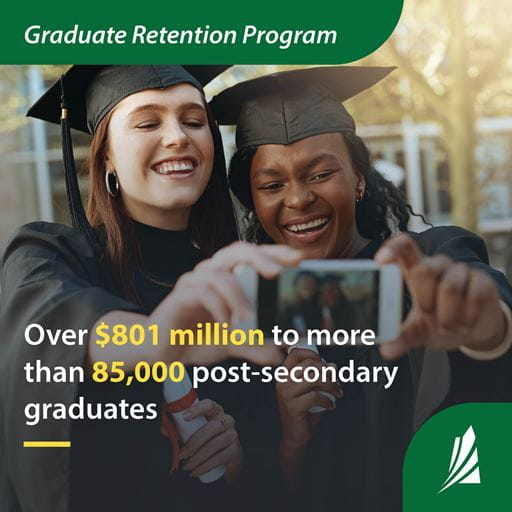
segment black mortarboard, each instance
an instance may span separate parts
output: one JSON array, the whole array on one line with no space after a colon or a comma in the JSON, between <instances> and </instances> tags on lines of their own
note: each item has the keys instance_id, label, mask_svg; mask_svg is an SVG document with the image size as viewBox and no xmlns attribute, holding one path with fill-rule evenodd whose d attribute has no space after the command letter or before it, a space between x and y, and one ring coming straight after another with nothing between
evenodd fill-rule
<instances>
[{"instance_id":1,"label":"black mortarboard","mask_svg":"<svg viewBox=\"0 0 512 512\"><path fill-rule=\"evenodd\" d=\"M182 66L178 65L160 66L110 66L78 65L70 68L63 76L63 85L65 89L65 101L68 111L68 120L70 127L86 133L93 133L102 117L124 98L134 93L153 88L165 88L178 83L191 83L200 89L231 66L226 65ZM62 96L61 82L57 80L30 109L26 115L53 123L60 124Z\"/></svg>"},{"instance_id":2,"label":"black mortarboard","mask_svg":"<svg viewBox=\"0 0 512 512\"><path fill-rule=\"evenodd\" d=\"M27 116L36 118L61 125L63 154L68 200L73 226L83 231L92 243L96 241L95 235L87 219L80 196L73 152L70 128L93 134L103 117L117 104L129 95L148 89L164 88L181 83L189 83L200 89L229 67L229 65L199 65L181 66L177 65L161 66L146 65L142 66L106 66L78 65L72 67L29 109Z\"/></svg>"},{"instance_id":3,"label":"black mortarboard","mask_svg":"<svg viewBox=\"0 0 512 512\"><path fill-rule=\"evenodd\" d=\"M220 124L237 125L236 136L237 149L266 144L289 144L310 136L334 132L355 132L355 122L341 103L375 84L396 68L389 67L337 66L335 67L319 67L279 72L242 82L225 90L211 100L210 104L216 118Z\"/></svg>"}]
</instances>

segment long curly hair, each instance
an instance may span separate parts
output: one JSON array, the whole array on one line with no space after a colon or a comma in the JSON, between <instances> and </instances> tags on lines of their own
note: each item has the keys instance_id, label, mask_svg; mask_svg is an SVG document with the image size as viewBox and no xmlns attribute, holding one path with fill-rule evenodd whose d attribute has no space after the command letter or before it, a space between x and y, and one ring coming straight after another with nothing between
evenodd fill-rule
<instances>
[{"instance_id":1,"label":"long curly hair","mask_svg":"<svg viewBox=\"0 0 512 512\"><path fill-rule=\"evenodd\" d=\"M422 215L414 213L410 205L406 203L403 193L391 182L387 180L372 166L369 151L363 140L354 133L347 132L341 134L349 151L354 167L361 173L365 180L365 191L363 196L356 206L356 225L361 236L370 239L384 239L388 237L395 231L407 231L409 219L411 215L419 216L424 222L428 224ZM230 164L229 181L230 187L245 209L243 216L243 222L245 226L244 235L247 240L256 243L271 243L272 241L262 228L254 211L254 206L251 195L249 175L252 160L258 148L256 145L237 151L233 157Z\"/></svg>"}]
</instances>

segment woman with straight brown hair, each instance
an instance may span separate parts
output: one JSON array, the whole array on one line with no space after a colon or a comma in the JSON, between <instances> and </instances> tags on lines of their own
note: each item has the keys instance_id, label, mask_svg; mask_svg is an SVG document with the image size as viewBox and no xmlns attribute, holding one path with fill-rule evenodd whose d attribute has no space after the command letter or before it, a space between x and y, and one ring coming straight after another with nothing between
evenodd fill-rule
<instances>
[{"instance_id":1,"label":"woman with straight brown hair","mask_svg":"<svg viewBox=\"0 0 512 512\"><path fill-rule=\"evenodd\" d=\"M161 434L161 422L172 439L165 411L161 413L162 383L115 381L106 369L120 366L128 376L139 361L204 365L234 356L262 362L278 362L282 359L276 348L168 346L169 329L195 329L198 322L230 322L233 317L243 318L249 306L230 270L238 263L251 264L264 276L276 275L281 265L297 262L298 253L283 247L255 249L240 243L225 247L235 239L235 226L227 189L220 134L207 108L202 87L227 66L74 66L31 108L29 115L52 122L61 122L67 191L73 227L41 222L24 225L14 235L4 255L0 319L3 338L1 346L0 509L8 511L149 510L195 510L217 498L226 499L222 481L204 487L196 478L220 466L226 467L223 481L233 481L241 469L243 457L232 416L224 412L223 406L233 411L239 402L224 391L206 390L209 397L190 408L186 421L205 415L207 421L178 452L174 443L173 458L182 457L181 470L168 477L171 457L168 440ZM93 134L90 162L90 196L87 216L82 206L73 157L70 127ZM160 342L96 344L98 326L113 334L117 325L128 331L134 326L148 335L152 325L158 326ZM83 369L82 379L57 381L44 376L58 367ZM71 449L23 449L24 441L71 441ZM56 336L64 330L79 337L75 343L32 339L35 332ZM24 364L49 368L33 384L30 376L23 377Z\"/></svg>"}]
</instances>

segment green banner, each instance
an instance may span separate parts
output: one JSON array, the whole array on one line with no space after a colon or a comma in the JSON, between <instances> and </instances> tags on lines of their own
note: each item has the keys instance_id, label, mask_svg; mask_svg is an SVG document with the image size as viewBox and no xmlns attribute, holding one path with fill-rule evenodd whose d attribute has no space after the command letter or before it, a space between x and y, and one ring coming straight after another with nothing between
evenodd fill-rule
<instances>
[{"instance_id":1,"label":"green banner","mask_svg":"<svg viewBox=\"0 0 512 512\"><path fill-rule=\"evenodd\" d=\"M512 489L510 484L512 452L512 403L472 403L449 408L439 413L429 420L416 434L408 449L404 465L404 512L441 512L450 511L479 512L483 510L512 510Z\"/></svg>"},{"instance_id":2,"label":"green banner","mask_svg":"<svg viewBox=\"0 0 512 512\"><path fill-rule=\"evenodd\" d=\"M4 14L0 34L1 64L104 64L219 63L236 62L242 64L340 64L355 61L370 54L386 41L398 23L403 5L403 0L318 1L313 4L302 4L296 1L277 1L261 0L251 6L230 0L221 2L198 0L191 2L164 2L160 0L134 5L90 0L79 9L71 3L60 1L49 4L40 1L28 0L17 6L15 17Z\"/></svg>"}]
</instances>

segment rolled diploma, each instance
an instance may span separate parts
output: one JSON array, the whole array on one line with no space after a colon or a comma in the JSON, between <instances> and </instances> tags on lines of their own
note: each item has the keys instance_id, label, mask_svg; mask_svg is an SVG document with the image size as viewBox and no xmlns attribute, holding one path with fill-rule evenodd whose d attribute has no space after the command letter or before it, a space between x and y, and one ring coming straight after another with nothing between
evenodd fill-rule
<instances>
[{"instance_id":1,"label":"rolled diploma","mask_svg":"<svg viewBox=\"0 0 512 512\"><path fill-rule=\"evenodd\" d=\"M207 419L203 415L192 420L188 421L183 418L183 415L187 410L198 402L198 398L187 373L185 372L184 379L179 383L168 380L164 382L163 394L166 401L169 404L180 401L189 394L193 394L188 401L188 406L182 410L170 413L178 430L181 440L185 444L192 435L198 430L208 423ZM210 483L216 481L224 475L225 471L225 466L221 465L199 476L200 481L204 483Z\"/></svg>"}]
</instances>

